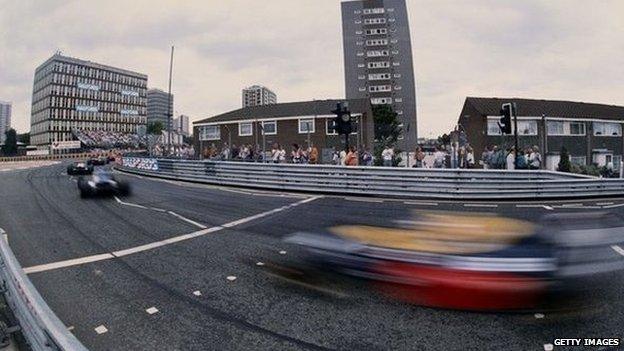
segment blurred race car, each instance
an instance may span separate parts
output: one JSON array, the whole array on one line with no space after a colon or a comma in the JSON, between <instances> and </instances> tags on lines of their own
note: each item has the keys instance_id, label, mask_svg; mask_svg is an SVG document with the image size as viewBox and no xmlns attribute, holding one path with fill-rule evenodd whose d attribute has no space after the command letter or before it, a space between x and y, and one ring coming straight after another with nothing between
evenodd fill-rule
<instances>
[{"instance_id":1,"label":"blurred race car","mask_svg":"<svg viewBox=\"0 0 624 351\"><path fill-rule=\"evenodd\" d=\"M81 177L78 181L78 187L82 198L100 195L120 195L125 196L130 195L131 189L128 183L118 180L110 172L100 172L90 177Z\"/></svg>"},{"instance_id":2,"label":"blurred race car","mask_svg":"<svg viewBox=\"0 0 624 351\"><path fill-rule=\"evenodd\" d=\"M102 156L100 157L94 157L89 159L88 162L89 165L105 165L109 163L108 157Z\"/></svg>"},{"instance_id":3,"label":"blurred race car","mask_svg":"<svg viewBox=\"0 0 624 351\"><path fill-rule=\"evenodd\" d=\"M93 166L88 164L85 162L75 162L67 166L67 174L70 175L87 175L92 174L93 170Z\"/></svg>"},{"instance_id":4,"label":"blurred race car","mask_svg":"<svg viewBox=\"0 0 624 351\"><path fill-rule=\"evenodd\" d=\"M536 308L552 301L561 302L567 297L582 295L605 287L606 276L624 270L624 260L612 247L624 244L624 221L618 216L604 212L578 213L558 214L542 218L537 224L493 215L474 215L459 213L428 213L416 215L414 220L401 222L398 228L351 225L335 227L323 233L297 233L287 238L287 242L304 247L311 255L310 261L319 267L370 280L386 294L404 301L421 305L472 310L507 310Z\"/></svg>"}]
</instances>

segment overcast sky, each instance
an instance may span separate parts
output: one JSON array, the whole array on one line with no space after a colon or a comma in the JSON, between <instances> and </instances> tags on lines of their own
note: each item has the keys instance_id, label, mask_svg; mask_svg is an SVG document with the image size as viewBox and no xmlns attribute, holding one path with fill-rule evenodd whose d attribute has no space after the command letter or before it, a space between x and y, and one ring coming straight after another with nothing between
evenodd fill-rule
<instances>
[{"instance_id":1,"label":"overcast sky","mask_svg":"<svg viewBox=\"0 0 624 351\"><path fill-rule=\"evenodd\" d=\"M176 114L188 114L195 120L239 108L241 88L254 84L265 84L277 93L279 102L344 97L343 60L339 0L199 0L195 1L119 0L94 1L0 0L0 100L13 101L13 126L20 132L29 131L32 82L35 68L59 49L67 55L146 73L150 87L167 88L169 49L172 44L176 46L173 90ZM548 0L544 1L430 0L408 0L416 82L419 136L436 136L449 130L456 123L465 96L496 96L559 99L624 105L624 1Z\"/></svg>"}]
</instances>

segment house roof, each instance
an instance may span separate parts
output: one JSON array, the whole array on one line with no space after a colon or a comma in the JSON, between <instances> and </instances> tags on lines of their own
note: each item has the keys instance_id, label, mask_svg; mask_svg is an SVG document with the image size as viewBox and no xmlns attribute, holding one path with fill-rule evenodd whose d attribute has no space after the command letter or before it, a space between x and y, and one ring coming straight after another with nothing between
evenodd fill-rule
<instances>
[{"instance_id":1,"label":"house roof","mask_svg":"<svg viewBox=\"0 0 624 351\"><path fill-rule=\"evenodd\" d=\"M517 112L518 116L529 116L534 117L544 115L548 117L587 118L594 118L620 120L624 120L624 107L613 105L555 100L544 100L517 98L495 98L473 97L467 97L465 102L470 104L481 114L487 116L496 116L500 115L501 105L508 102L515 102L517 107Z\"/></svg>"},{"instance_id":2,"label":"house roof","mask_svg":"<svg viewBox=\"0 0 624 351\"><path fill-rule=\"evenodd\" d=\"M193 124L199 124L246 120L251 120L267 118L327 115L333 114L331 111L336 109L337 104L342 101L349 101L349 108L352 113L363 113L370 110L370 103L368 99L355 99L345 100L331 99L329 100L320 100L283 103L242 108L215 116L193 122Z\"/></svg>"}]
</instances>

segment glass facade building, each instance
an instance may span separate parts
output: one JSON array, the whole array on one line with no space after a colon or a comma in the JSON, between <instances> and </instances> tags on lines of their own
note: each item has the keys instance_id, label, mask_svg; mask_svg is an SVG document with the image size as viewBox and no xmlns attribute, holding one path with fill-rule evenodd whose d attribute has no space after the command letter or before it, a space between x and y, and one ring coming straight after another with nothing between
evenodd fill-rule
<instances>
[{"instance_id":1,"label":"glass facade building","mask_svg":"<svg viewBox=\"0 0 624 351\"><path fill-rule=\"evenodd\" d=\"M49 148L52 143L76 140L71 131L75 129L90 131L99 130L108 132L137 133L137 129L146 124L147 84L147 75L83 60L55 54L36 69L34 78L31 117L31 144L41 149Z\"/></svg>"}]
</instances>

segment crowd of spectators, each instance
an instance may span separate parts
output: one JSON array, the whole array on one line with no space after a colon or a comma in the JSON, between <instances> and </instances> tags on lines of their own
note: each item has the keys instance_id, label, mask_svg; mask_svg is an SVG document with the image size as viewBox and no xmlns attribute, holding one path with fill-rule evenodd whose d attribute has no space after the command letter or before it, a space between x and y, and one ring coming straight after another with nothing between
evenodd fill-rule
<instances>
[{"instance_id":1,"label":"crowd of spectators","mask_svg":"<svg viewBox=\"0 0 624 351\"><path fill-rule=\"evenodd\" d=\"M142 137L136 134L116 132L100 130L86 130L74 129L72 131L75 137L82 143L83 147L92 149L95 148L107 149L120 148L128 148L132 149L145 148L148 143L147 137Z\"/></svg>"}]
</instances>

